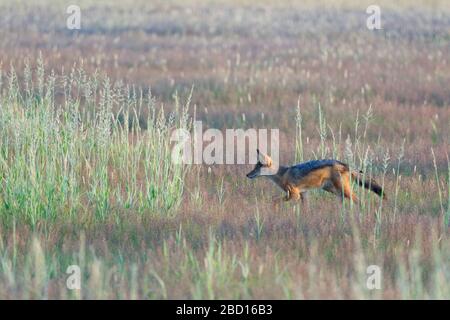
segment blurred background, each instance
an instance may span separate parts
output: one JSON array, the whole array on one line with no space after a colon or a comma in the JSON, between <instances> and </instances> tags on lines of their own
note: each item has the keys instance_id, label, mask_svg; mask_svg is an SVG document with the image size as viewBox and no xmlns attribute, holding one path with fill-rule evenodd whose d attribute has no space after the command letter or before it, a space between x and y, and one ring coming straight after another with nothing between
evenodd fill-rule
<instances>
[{"instance_id":1,"label":"blurred background","mask_svg":"<svg viewBox=\"0 0 450 320\"><path fill-rule=\"evenodd\" d=\"M150 88L159 102L170 102L175 91L186 97L193 87L193 103L197 105L197 116L212 127L276 127L288 135L289 143L294 143L290 134L298 100L303 110L306 133L314 142L317 137L311 124L318 102L333 121L334 131L341 122L343 137L354 130L353 119L346 116L360 110L364 113L371 104L377 125L371 128L368 135L374 142L382 134L384 143L394 147L407 138L406 158L422 167L427 167L430 144L442 151L448 144L449 129L450 77L450 4L446 1L377 1L381 11L381 30L368 30L366 21L370 15L365 12L371 1L269 1L200 0L178 1L76 1L2 1L0 9L0 58L5 74L11 64L20 75L26 62L34 66L40 53L47 68L58 73L82 66L88 73L99 72L140 88ZM67 29L67 8L74 4L81 8L81 30ZM447 163L441 152L437 152L439 163ZM244 112L246 123L241 123ZM433 130L443 134L433 135Z\"/></svg>"}]
</instances>

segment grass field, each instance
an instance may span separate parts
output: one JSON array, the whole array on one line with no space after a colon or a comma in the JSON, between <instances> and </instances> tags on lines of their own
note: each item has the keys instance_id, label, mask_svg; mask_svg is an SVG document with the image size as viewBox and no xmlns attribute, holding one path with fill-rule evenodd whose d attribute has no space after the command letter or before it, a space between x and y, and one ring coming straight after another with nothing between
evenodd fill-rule
<instances>
[{"instance_id":1,"label":"grass field","mask_svg":"<svg viewBox=\"0 0 450 320\"><path fill-rule=\"evenodd\" d=\"M110 2L78 1L81 11L81 30L67 30L67 1L40 0L32 3L0 0L0 299L450 299L450 9L445 1L401 1L395 5L379 0L383 30L370 30L366 27L366 8L373 2L347 1L234 1L216 0ZM192 120L201 120L205 128L279 129L281 163L290 164L317 158L336 158L374 177L387 189L387 201L355 186L362 205L354 205L318 190L311 193L308 212L296 201L274 206L271 197L280 193L270 182L245 178L252 165L186 165L173 163L170 133L177 128L192 130ZM367 268L373 264L381 269L381 289L367 288ZM67 287L69 265L80 266L81 290Z\"/></svg>"}]
</instances>

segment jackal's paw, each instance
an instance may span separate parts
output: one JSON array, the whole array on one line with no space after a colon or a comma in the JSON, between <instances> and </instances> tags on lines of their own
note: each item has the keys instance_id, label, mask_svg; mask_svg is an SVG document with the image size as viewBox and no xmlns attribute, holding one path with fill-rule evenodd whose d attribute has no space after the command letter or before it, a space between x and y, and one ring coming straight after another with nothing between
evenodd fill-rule
<instances>
[{"instance_id":1,"label":"jackal's paw","mask_svg":"<svg viewBox=\"0 0 450 320\"><path fill-rule=\"evenodd\" d=\"M273 196L272 199L272 203L278 203L280 202L282 197L280 196Z\"/></svg>"}]
</instances>

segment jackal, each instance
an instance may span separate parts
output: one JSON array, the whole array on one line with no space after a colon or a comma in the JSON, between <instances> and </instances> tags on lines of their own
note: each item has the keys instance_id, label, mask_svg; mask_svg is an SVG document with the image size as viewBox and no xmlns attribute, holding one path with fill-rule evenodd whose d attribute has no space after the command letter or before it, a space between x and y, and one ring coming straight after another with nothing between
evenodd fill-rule
<instances>
[{"instance_id":1,"label":"jackal","mask_svg":"<svg viewBox=\"0 0 450 320\"><path fill-rule=\"evenodd\" d=\"M270 157L264 154L257 149L257 162L254 169L246 175L251 179L261 176L265 176L271 180L284 191L286 192L285 201L301 199L303 203L306 199L304 194L310 189L320 188L327 191L342 197L348 198L355 202L359 202L351 187L351 180L355 181L361 186L372 191L386 200L386 196L382 188L377 182L372 179L363 179L361 176L362 171L352 171L347 164L341 162L333 159L315 160L302 163L290 167L284 166L276 167ZM264 169L264 173L260 172Z\"/></svg>"}]
</instances>

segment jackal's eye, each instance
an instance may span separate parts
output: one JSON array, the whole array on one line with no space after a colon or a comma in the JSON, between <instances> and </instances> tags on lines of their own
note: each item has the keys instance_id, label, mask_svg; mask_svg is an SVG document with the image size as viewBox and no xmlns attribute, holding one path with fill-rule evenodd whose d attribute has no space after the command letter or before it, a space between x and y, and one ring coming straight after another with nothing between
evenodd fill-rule
<instances>
[{"instance_id":1,"label":"jackal's eye","mask_svg":"<svg viewBox=\"0 0 450 320\"><path fill-rule=\"evenodd\" d=\"M264 163L263 165L259 160L256 165L258 168L264 167Z\"/></svg>"}]
</instances>

